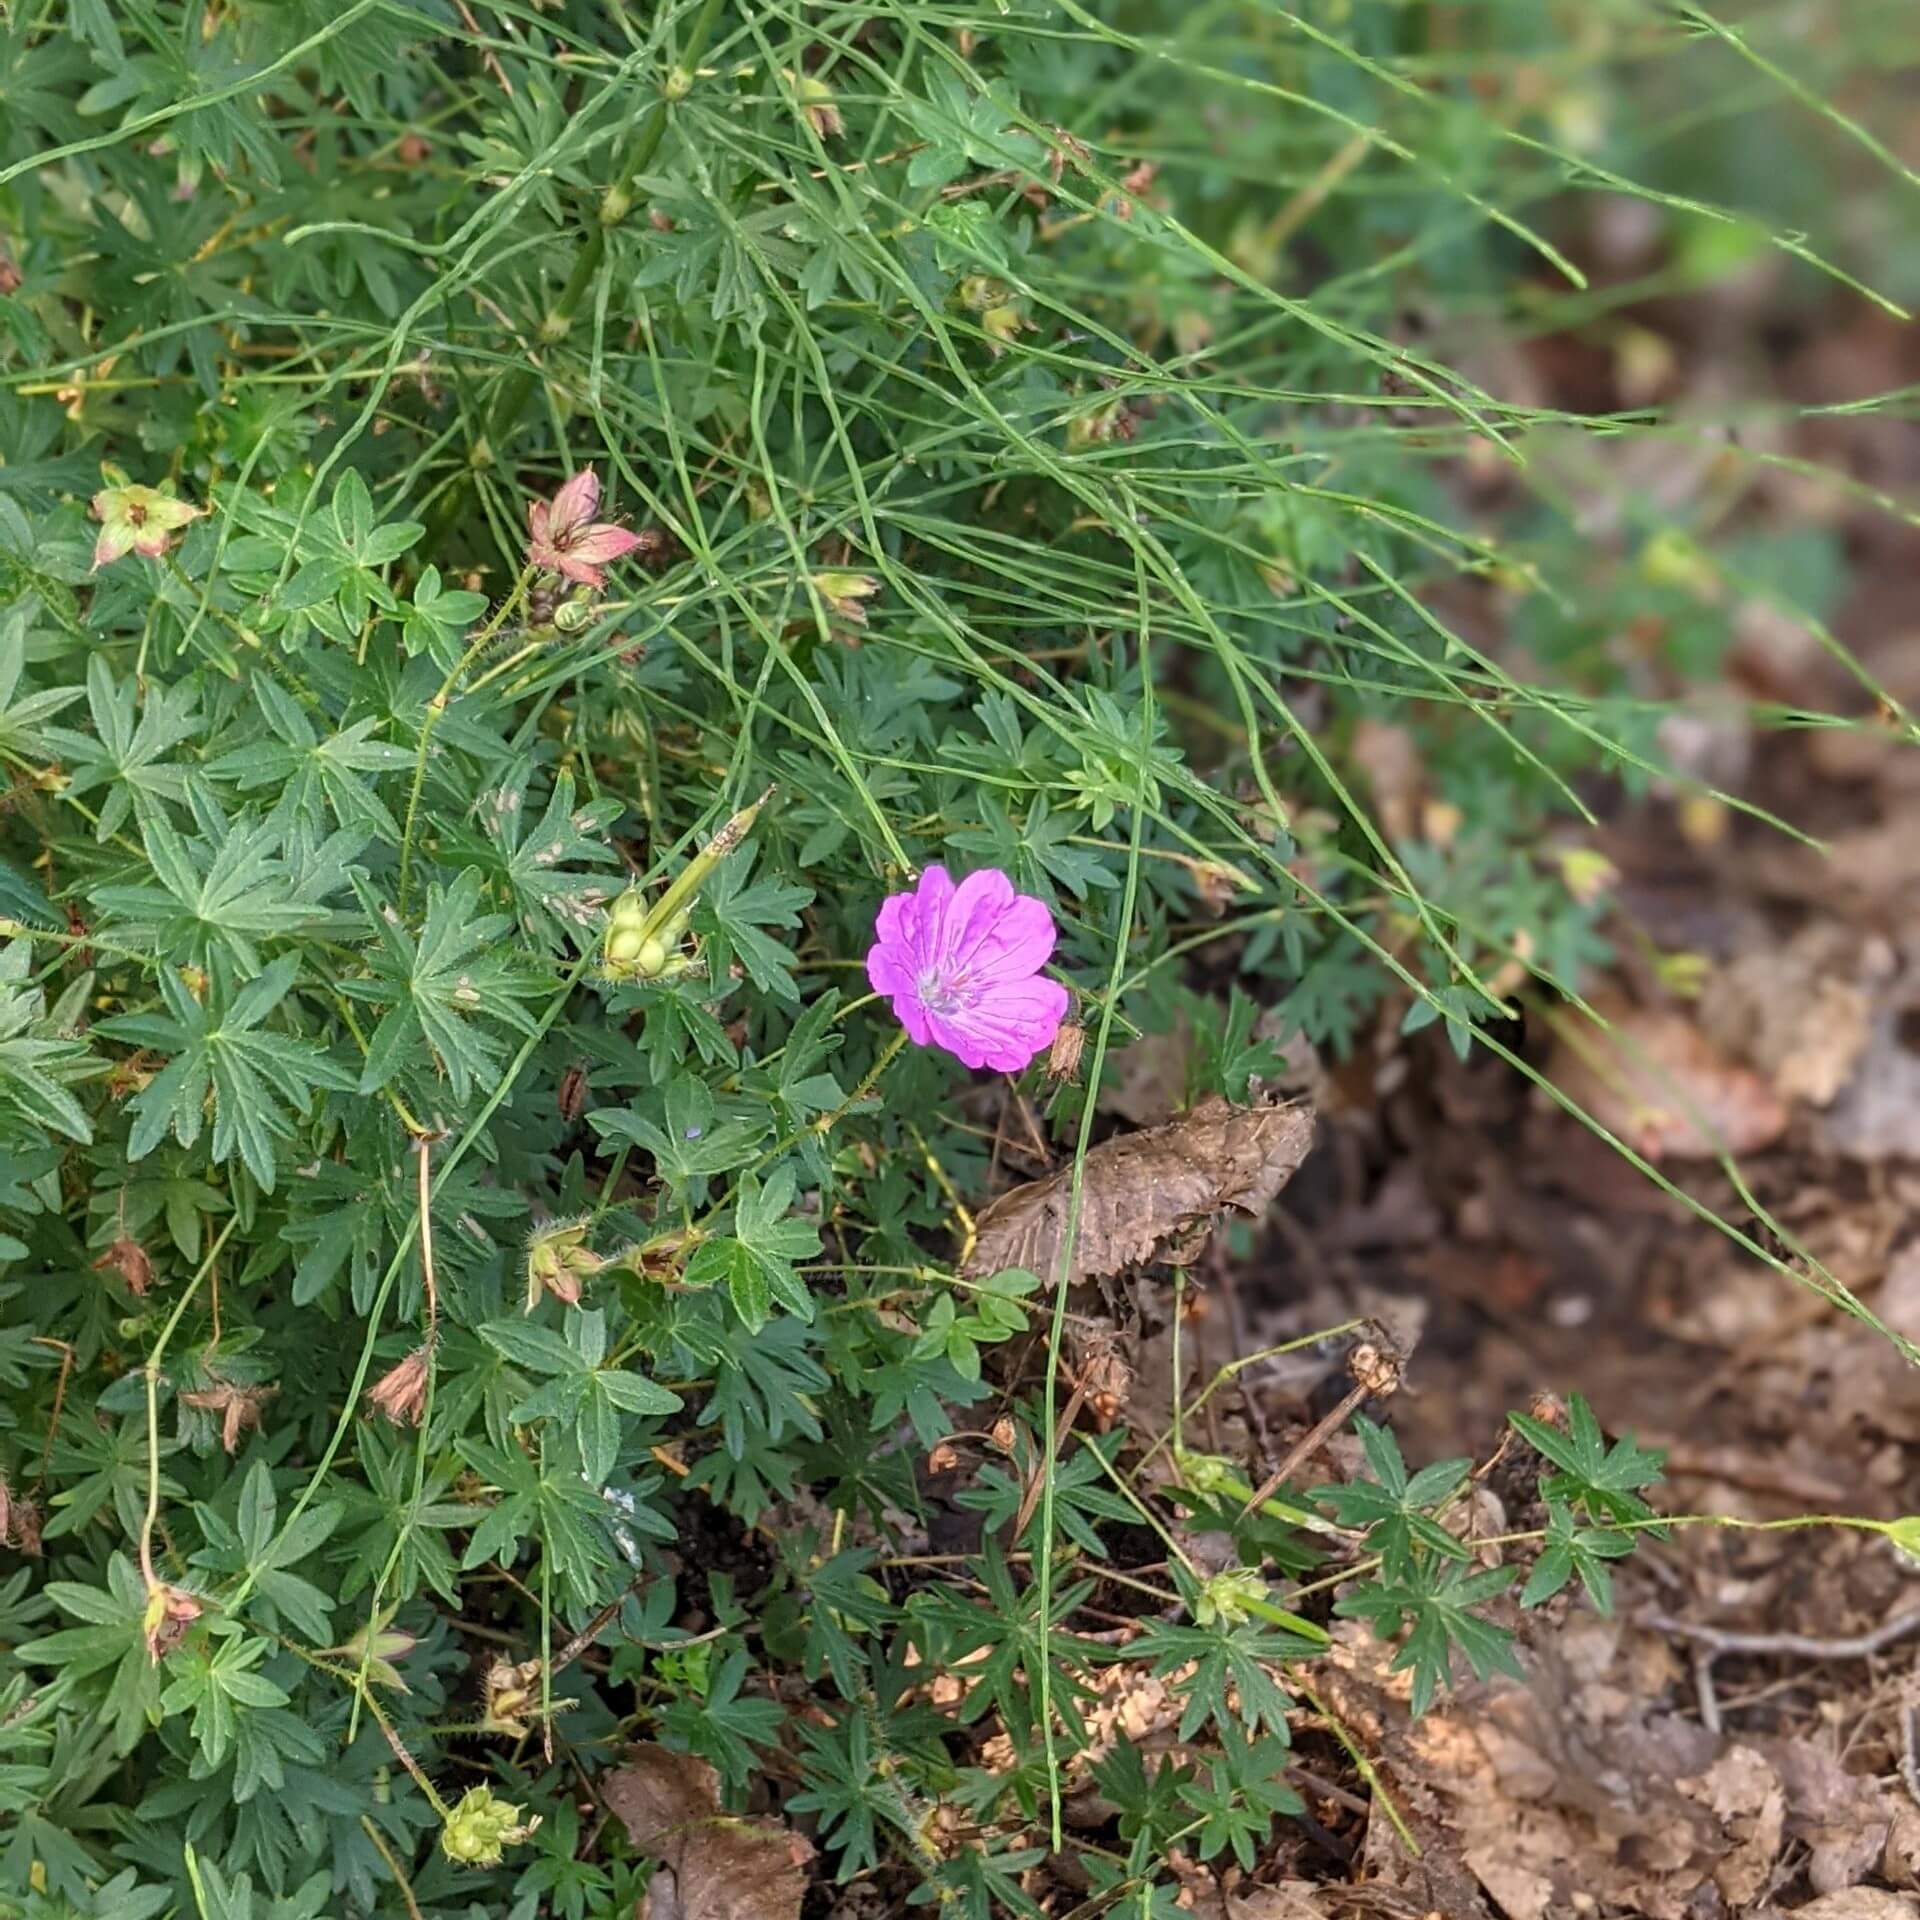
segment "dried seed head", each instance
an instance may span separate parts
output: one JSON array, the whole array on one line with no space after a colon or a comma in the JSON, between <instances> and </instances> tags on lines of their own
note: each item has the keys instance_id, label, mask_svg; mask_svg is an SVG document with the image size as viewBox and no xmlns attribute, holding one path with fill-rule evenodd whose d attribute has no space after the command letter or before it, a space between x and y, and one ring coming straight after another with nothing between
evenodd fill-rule
<instances>
[{"instance_id":1,"label":"dried seed head","mask_svg":"<svg viewBox=\"0 0 1920 1920\"><path fill-rule=\"evenodd\" d=\"M431 1360L431 1344L422 1344L391 1368L369 1392L369 1401L387 1420L396 1425L418 1425L423 1413Z\"/></svg>"},{"instance_id":2,"label":"dried seed head","mask_svg":"<svg viewBox=\"0 0 1920 1920\"><path fill-rule=\"evenodd\" d=\"M989 1433L990 1442L995 1449L1004 1455L1012 1455L1017 1439L1017 1429L1012 1416L1003 1414L994 1423Z\"/></svg>"},{"instance_id":3,"label":"dried seed head","mask_svg":"<svg viewBox=\"0 0 1920 1920\"><path fill-rule=\"evenodd\" d=\"M1397 1390L1403 1376L1404 1364L1399 1355L1375 1343L1363 1341L1357 1344L1348 1355L1347 1364L1351 1377L1370 1397L1382 1399Z\"/></svg>"},{"instance_id":4,"label":"dried seed head","mask_svg":"<svg viewBox=\"0 0 1920 1920\"><path fill-rule=\"evenodd\" d=\"M156 1665L181 1643L191 1625L204 1611L203 1603L193 1593L154 1579L149 1583L143 1619L143 1635L150 1659Z\"/></svg>"},{"instance_id":5,"label":"dried seed head","mask_svg":"<svg viewBox=\"0 0 1920 1920\"><path fill-rule=\"evenodd\" d=\"M489 1668L485 1677L484 1726L487 1731L515 1738L525 1738L530 1730L525 1717L536 1698L542 1664L537 1659L522 1663L496 1661Z\"/></svg>"},{"instance_id":6,"label":"dried seed head","mask_svg":"<svg viewBox=\"0 0 1920 1920\"><path fill-rule=\"evenodd\" d=\"M1049 1079L1057 1082L1074 1080L1077 1076L1086 1042L1086 1029L1075 1021L1065 1021L1057 1030L1049 1050L1045 1071Z\"/></svg>"},{"instance_id":7,"label":"dried seed head","mask_svg":"<svg viewBox=\"0 0 1920 1920\"><path fill-rule=\"evenodd\" d=\"M123 1234L115 1239L93 1264L95 1271L112 1271L118 1274L131 1292L137 1297L146 1295L153 1282L154 1268L150 1257L140 1243Z\"/></svg>"},{"instance_id":8,"label":"dried seed head","mask_svg":"<svg viewBox=\"0 0 1920 1920\"><path fill-rule=\"evenodd\" d=\"M217 1378L209 1388L180 1393L182 1404L219 1415L223 1450L234 1455L243 1430L260 1425L261 1408L272 1389L260 1386L244 1386Z\"/></svg>"}]
</instances>

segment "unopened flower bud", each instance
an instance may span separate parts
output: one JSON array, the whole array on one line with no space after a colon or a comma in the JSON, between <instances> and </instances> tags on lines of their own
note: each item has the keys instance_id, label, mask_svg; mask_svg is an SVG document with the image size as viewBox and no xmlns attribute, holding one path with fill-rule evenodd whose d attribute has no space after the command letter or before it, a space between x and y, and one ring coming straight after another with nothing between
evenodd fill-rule
<instances>
[{"instance_id":1,"label":"unopened flower bud","mask_svg":"<svg viewBox=\"0 0 1920 1920\"><path fill-rule=\"evenodd\" d=\"M1195 1622L1202 1627L1217 1624L1229 1626L1241 1624L1249 1617L1253 1607L1267 1598L1267 1584L1257 1570L1237 1567L1223 1570L1211 1576L1204 1584L1194 1609Z\"/></svg>"},{"instance_id":2,"label":"unopened flower bud","mask_svg":"<svg viewBox=\"0 0 1920 1920\"><path fill-rule=\"evenodd\" d=\"M441 1845L448 1859L460 1864L488 1867L500 1865L506 1847L527 1840L541 1823L539 1817L523 1821L523 1809L500 1799L486 1786L472 1787L445 1818Z\"/></svg>"},{"instance_id":3,"label":"unopened flower bud","mask_svg":"<svg viewBox=\"0 0 1920 1920\"><path fill-rule=\"evenodd\" d=\"M150 1580L143 1617L143 1637L151 1661L156 1665L179 1645L193 1622L200 1617L204 1609L200 1599L185 1590L157 1580Z\"/></svg>"},{"instance_id":4,"label":"unopened flower bud","mask_svg":"<svg viewBox=\"0 0 1920 1920\"><path fill-rule=\"evenodd\" d=\"M830 612L856 626L865 624L866 613L862 603L879 592L880 582L871 575L845 571L828 571L811 575L811 584Z\"/></svg>"},{"instance_id":5,"label":"unopened flower bud","mask_svg":"<svg viewBox=\"0 0 1920 1920\"><path fill-rule=\"evenodd\" d=\"M982 329L988 335L989 349L997 357L1028 325L1017 305L1003 304L988 309L980 315Z\"/></svg>"},{"instance_id":6,"label":"unopened flower bud","mask_svg":"<svg viewBox=\"0 0 1920 1920\"><path fill-rule=\"evenodd\" d=\"M526 1311L531 1312L545 1292L571 1306L579 1302L584 1282L600 1272L607 1262L585 1244L591 1222L584 1220L555 1223L533 1234L528 1241Z\"/></svg>"}]
</instances>

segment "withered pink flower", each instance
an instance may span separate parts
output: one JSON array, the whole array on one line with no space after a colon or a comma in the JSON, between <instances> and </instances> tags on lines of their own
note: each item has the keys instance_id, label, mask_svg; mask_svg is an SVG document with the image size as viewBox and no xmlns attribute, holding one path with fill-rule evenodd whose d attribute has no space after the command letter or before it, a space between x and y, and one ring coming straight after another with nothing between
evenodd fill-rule
<instances>
[{"instance_id":1,"label":"withered pink flower","mask_svg":"<svg viewBox=\"0 0 1920 1920\"><path fill-rule=\"evenodd\" d=\"M602 491L596 472L589 466L564 483L551 501L535 500L529 506L530 533L527 556L531 564L560 574L565 579L594 589L604 585L603 567L648 544L645 537L615 523L595 520Z\"/></svg>"},{"instance_id":2,"label":"withered pink flower","mask_svg":"<svg viewBox=\"0 0 1920 1920\"><path fill-rule=\"evenodd\" d=\"M149 1577L143 1621L143 1637L151 1661L157 1665L179 1645L192 1625L205 1612L202 1600L186 1590Z\"/></svg>"},{"instance_id":3,"label":"withered pink flower","mask_svg":"<svg viewBox=\"0 0 1920 1920\"><path fill-rule=\"evenodd\" d=\"M1070 1003L1067 988L1040 973L1056 945L1056 927L1044 901L1017 893L1006 873L990 868L970 874L956 886L942 865L927 867L914 893L894 895L882 902L876 922L876 942L867 955L867 972L874 991L887 998L915 1044L940 1046L970 1067L1016 1072L1052 1044Z\"/></svg>"},{"instance_id":4,"label":"withered pink flower","mask_svg":"<svg viewBox=\"0 0 1920 1920\"><path fill-rule=\"evenodd\" d=\"M110 486L92 496L92 515L103 524L96 541L92 564L96 570L123 557L129 551L156 558L166 554L174 535L205 511L153 488L129 483Z\"/></svg>"},{"instance_id":5,"label":"withered pink flower","mask_svg":"<svg viewBox=\"0 0 1920 1920\"><path fill-rule=\"evenodd\" d=\"M393 1425L419 1425L423 1413L432 1350L430 1344L421 1344L394 1366L369 1391L368 1400Z\"/></svg>"},{"instance_id":6,"label":"withered pink flower","mask_svg":"<svg viewBox=\"0 0 1920 1920\"><path fill-rule=\"evenodd\" d=\"M235 1454L243 1430L260 1425L262 1407L272 1388L241 1385L217 1378L207 1389L181 1392L180 1399L184 1404L220 1417L222 1449L230 1455Z\"/></svg>"}]
</instances>

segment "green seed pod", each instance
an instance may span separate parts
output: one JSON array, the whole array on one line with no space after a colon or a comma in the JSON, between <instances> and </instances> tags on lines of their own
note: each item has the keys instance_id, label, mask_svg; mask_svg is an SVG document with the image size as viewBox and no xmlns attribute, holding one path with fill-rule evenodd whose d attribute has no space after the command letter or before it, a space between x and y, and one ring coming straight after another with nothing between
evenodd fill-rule
<instances>
[{"instance_id":1,"label":"green seed pod","mask_svg":"<svg viewBox=\"0 0 1920 1920\"><path fill-rule=\"evenodd\" d=\"M658 943L646 939L638 923L625 923L616 920L609 926L604 943L604 952L608 962L622 967L634 965L648 947Z\"/></svg>"},{"instance_id":2,"label":"green seed pod","mask_svg":"<svg viewBox=\"0 0 1920 1920\"><path fill-rule=\"evenodd\" d=\"M650 979L658 977L666 968L670 950L666 943L658 937L649 937L641 942L633 962L636 973L642 978Z\"/></svg>"}]
</instances>

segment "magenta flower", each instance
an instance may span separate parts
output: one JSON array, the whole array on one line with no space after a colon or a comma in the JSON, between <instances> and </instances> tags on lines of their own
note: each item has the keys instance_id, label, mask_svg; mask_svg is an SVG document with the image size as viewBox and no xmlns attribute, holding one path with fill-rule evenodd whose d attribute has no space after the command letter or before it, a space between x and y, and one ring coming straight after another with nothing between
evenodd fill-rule
<instances>
[{"instance_id":1,"label":"magenta flower","mask_svg":"<svg viewBox=\"0 0 1920 1920\"><path fill-rule=\"evenodd\" d=\"M648 543L643 536L612 522L595 521L601 492L598 476L591 467L582 470L562 485L551 501L535 500L529 506L530 535L527 553L529 563L558 573L567 580L596 589L604 585L603 565L618 560Z\"/></svg>"},{"instance_id":2,"label":"magenta flower","mask_svg":"<svg viewBox=\"0 0 1920 1920\"><path fill-rule=\"evenodd\" d=\"M974 872L956 886L942 865L928 866L913 893L889 896L880 906L866 970L874 990L888 999L914 1044L939 1046L970 1067L1017 1071L1050 1045L1070 1004L1067 989L1040 974L1057 941L1053 915L1042 900L1017 893L1007 875L993 868Z\"/></svg>"}]
</instances>

